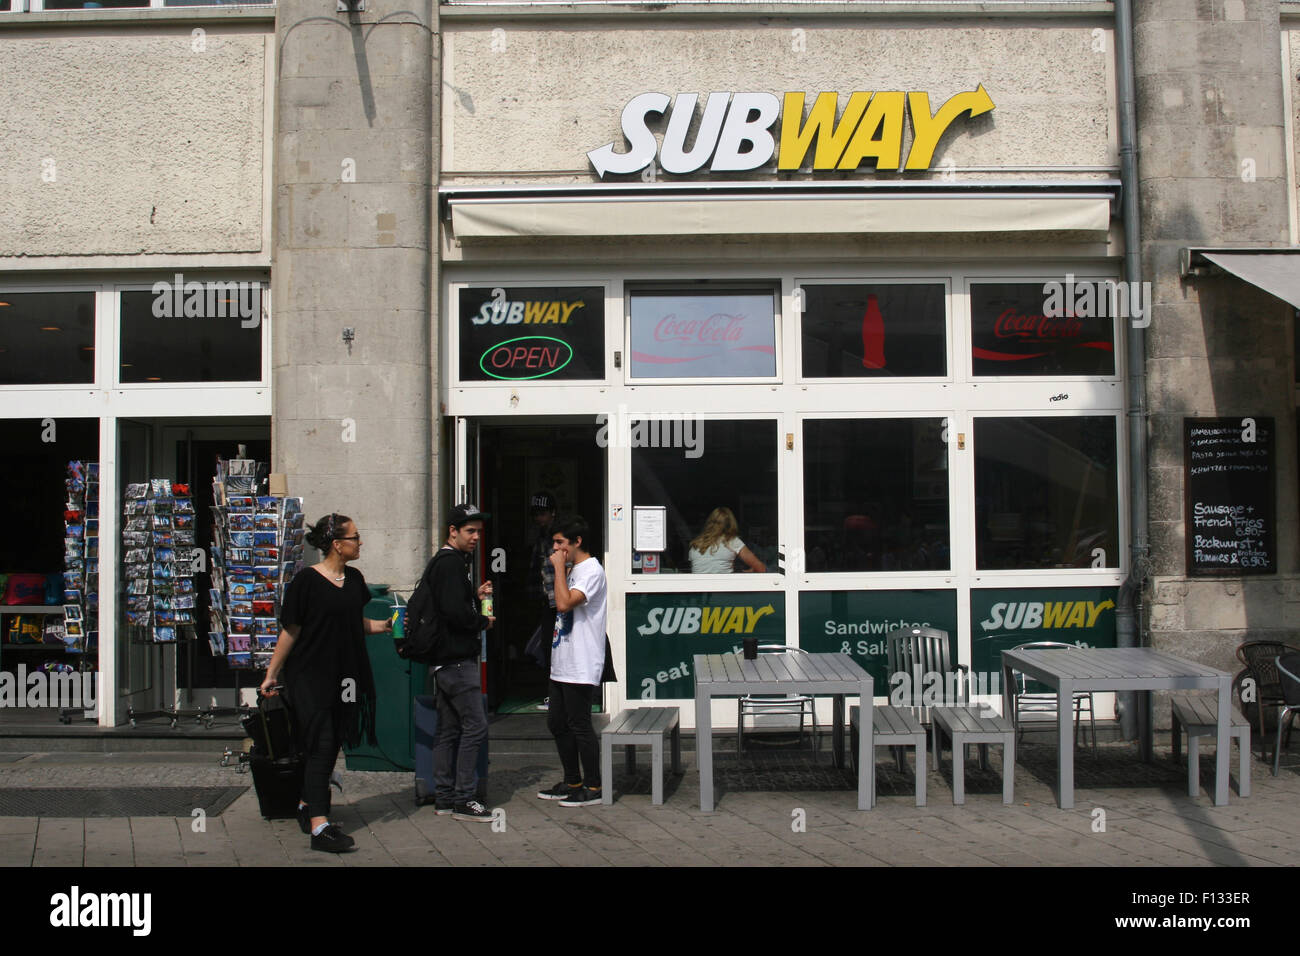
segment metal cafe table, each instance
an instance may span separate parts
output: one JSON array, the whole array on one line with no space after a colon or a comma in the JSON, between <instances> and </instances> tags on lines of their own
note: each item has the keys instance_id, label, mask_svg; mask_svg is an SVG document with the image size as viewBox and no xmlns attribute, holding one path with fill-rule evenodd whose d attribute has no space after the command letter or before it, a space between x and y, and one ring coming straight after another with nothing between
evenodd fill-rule
<instances>
[{"instance_id":1,"label":"metal cafe table","mask_svg":"<svg viewBox=\"0 0 1300 956\"><path fill-rule=\"evenodd\" d=\"M1013 670L1056 689L1058 700L1058 807L1065 809L1074 807L1074 721L1059 718L1073 713L1073 694L1083 691L1139 692L1140 713L1148 713L1151 690L1211 689L1217 691L1216 781L1214 805L1228 804L1230 741L1230 674L1147 648L1067 648L1059 649L1018 649L1002 651L1004 714L1012 714ZM1148 760L1152 747L1150 720L1145 722L1145 734L1141 751Z\"/></svg>"},{"instance_id":2,"label":"metal cafe table","mask_svg":"<svg viewBox=\"0 0 1300 956\"><path fill-rule=\"evenodd\" d=\"M862 727L872 728L873 678L847 655L838 653L790 655L762 655L754 661L734 654L694 656L697 756L700 778L700 806L703 811L712 811L714 807L711 704L714 697L737 697L752 694L781 694L834 695L832 748L835 766L843 766L844 696L860 696ZM872 757L872 733L863 733L860 737L858 758L858 810L871 808L874 791L874 761Z\"/></svg>"}]
</instances>

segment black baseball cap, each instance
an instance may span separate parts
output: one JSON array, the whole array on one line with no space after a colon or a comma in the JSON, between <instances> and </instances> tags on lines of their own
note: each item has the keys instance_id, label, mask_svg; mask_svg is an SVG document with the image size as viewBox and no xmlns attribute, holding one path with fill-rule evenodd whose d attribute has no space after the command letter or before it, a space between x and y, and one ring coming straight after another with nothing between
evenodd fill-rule
<instances>
[{"instance_id":1,"label":"black baseball cap","mask_svg":"<svg viewBox=\"0 0 1300 956\"><path fill-rule=\"evenodd\" d=\"M483 512L475 505L471 503L462 503L454 506L450 511L446 522L448 526L453 526L458 528L467 523L474 520L485 520L490 518L490 514Z\"/></svg>"},{"instance_id":2,"label":"black baseball cap","mask_svg":"<svg viewBox=\"0 0 1300 956\"><path fill-rule=\"evenodd\" d=\"M530 501L530 506L533 511L555 511L557 506L554 496L544 492L540 492L533 495Z\"/></svg>"}]
</instances>

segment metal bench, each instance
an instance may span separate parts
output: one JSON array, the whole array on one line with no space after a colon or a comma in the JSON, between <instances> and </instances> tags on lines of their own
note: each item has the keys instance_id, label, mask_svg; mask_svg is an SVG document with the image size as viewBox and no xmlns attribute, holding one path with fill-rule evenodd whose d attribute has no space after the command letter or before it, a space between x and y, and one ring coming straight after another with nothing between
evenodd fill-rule
<instances>
[{"instance_id":1,"label":"metal bench","mask_svg":"<svg viewBox=\"0 0 1300 956\"><path fill-rule=\"evenodd\" d=\"M1016 730L1014 725L1005 717L973 707L936 707L931 710L933 740L936 768L940 765L941 749L941 729L951 737L953 746L953 804L965 804L964 774L965 746L977 743L981 748L981 765L987 765L987 745L1000 743L1003 747L1003 804L1013 803Z\"/></svg>"},{"instance_id":2,"label":"metal bench","mask_svg":"<svg viewBox=\"0 0 1300 956\"><path fill-rule=\"evenodd\" d=\"M904 772L905 762L904 747L910 746L915 748L916 771L915 776L915 803L919 808L926 805L927 746L925 730L910 709L887 706L875 706L872 711L873 733L872 754L875 746L893 746L899 773ZM852 745L851 753L856 761L859 745L860 707L850 707L850 718ZM871 804L875 803L874 791Z\"/></svg>"},{"instance_id":3,"label":"metal bench","mask_svg":"<svg viewBox=\"0 0 1300 956\"><path fill-rule=\"evenodd\" d=\"M664 739L671 734L673 774L681 774L679 711L678 707L645 707L621 711L602 731L601 766L603 786L602 802L610 805L613 801L612 764L612 749L615 744L624 744L628 773L634 773L636 768L635 757L635 746L649 744L652 748L653 775L652 792L652 804L659 805L663 804Z\"/></svg>"},{"instance_id":4,"label":"metal bench","mask_svg":"<svg viewBox=\"0 0 1300 956\"><path fill-rule=\"evenodd\" d=\"M1214 738L1216 733L1216 711L1211 698L1203 696L1176 695L1171 698L1172 710L1172 751L1174 760L1180 759L1182 732L1186 733L1188 740L1188 795L1194 797L1199 794L1199 738L1203 736ZM1249 723L1235 709L1230 714L1229 740L1236 738L1239 750L1238 788L1241 797L1250 796L1250 781L1251 729Z\"/></svg>"}]
</instances>

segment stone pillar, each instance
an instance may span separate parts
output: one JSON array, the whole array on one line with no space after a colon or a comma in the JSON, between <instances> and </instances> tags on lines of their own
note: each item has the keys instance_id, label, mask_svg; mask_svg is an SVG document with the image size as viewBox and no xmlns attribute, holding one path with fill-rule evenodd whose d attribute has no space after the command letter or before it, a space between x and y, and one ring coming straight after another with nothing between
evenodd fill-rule
<instances>
[{"instance_id":1,"label":"stone pillar","mask_svg":"<svg viewBox=\"0 0 1300 956\"><path fill-rule=\"evenodd\" d=\"M334 510L354 517L364 538L359 567L371 583L387 583L409 593L429 555L429 506L434 476L430 416L436 373L431 370L432 228L436 3L367 0L364 13L336 13L336 0L278 0L272 325L274 401L273 470L287 473L290 493L303 496L308 521Z\"/></svg>"},{"instance_id":2,"label":"stone pillar","mask_svg":"<svg viewBox=\"0 0 1300 956\"><path fill-rule=\"evenodd\" d=\"M1152 586L1148 611L1153 645L1236 673L1235 647L1246 638L1295 638L1300 632L1300 579L1297 575L1297 508L1293 309L1285 303L1232 276L1179 279L1180 246L1285 246L1290 232L1286 174L1284 84L1296 82L1281 60L1278 0L1142 0L1134 5L1143 269L1153 286L1154 306L1148 341ZM1189 579L1186 575L1183 418L1272 415L1276 425L1279 566L1277 575Z\"/></svg>"}]
</instances>

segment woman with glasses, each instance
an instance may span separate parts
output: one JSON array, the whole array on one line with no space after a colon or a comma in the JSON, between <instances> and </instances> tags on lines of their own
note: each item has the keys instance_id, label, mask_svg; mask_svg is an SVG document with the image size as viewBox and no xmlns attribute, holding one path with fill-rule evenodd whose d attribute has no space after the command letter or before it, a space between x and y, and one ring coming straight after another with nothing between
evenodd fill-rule
<instances>
[{"instance_id":1,"label":"woman with glasses","mask_svg":"<svg viewBox=\"0 0 1300 956\"><path fill-rule=\"evenodd\" d=\"M320 519L306 534L306 541L322 553L322 561L297 573L285 590L281 604L281 632L261 690L273 696L282 680L304 764L304 782L297 816L304 833L311 833L311 849L341 853L354 847L354 840L329 821L330 802L329 779L342 744L358 746L364 733L371 744L375 743L374 687L363 635L391 631L391 622L364 619L362 610L371 598L361 572L347 565L360 556L361 537L351 519L335 512Z\"/></svg>"}]
</instances>

